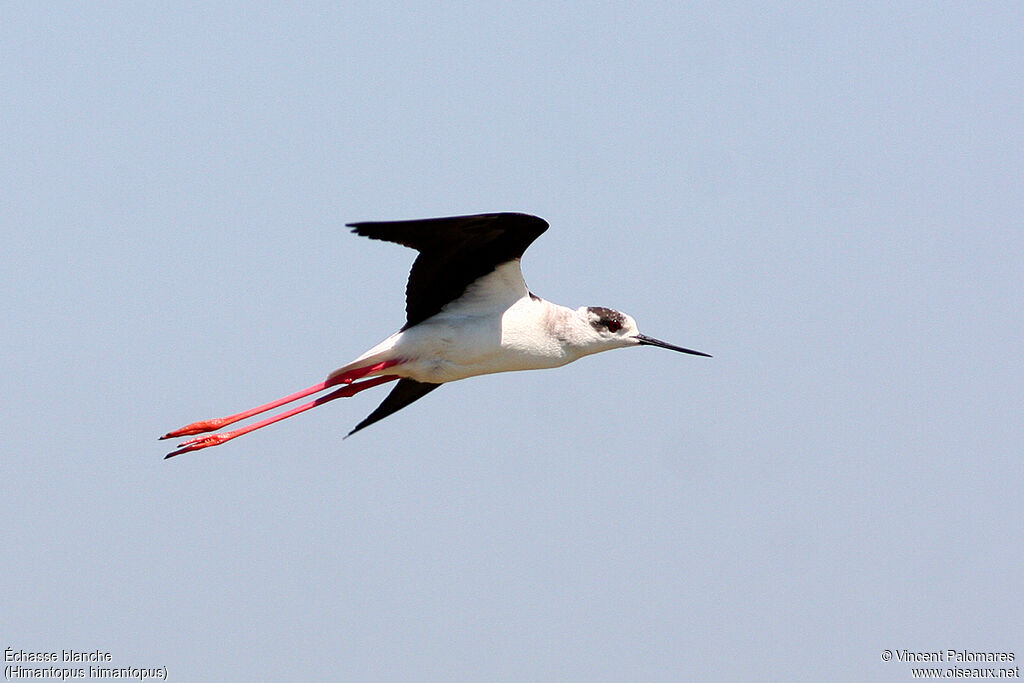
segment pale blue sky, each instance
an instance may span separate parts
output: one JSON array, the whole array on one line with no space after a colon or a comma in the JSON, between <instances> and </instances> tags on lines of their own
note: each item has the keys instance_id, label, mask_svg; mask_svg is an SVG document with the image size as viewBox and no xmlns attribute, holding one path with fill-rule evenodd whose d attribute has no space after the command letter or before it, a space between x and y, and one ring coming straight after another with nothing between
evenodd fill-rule
<instances>
[{"instance_id":1,"label":"pale blue sky","mask_svg":"<svg viewBox=\"0 0 1024 683\"><path fill-rule=\"evenodd\" d=\"M1024 86L1024 11L1019 3L739 3L713 8L672 3L348 3L282 5L6 4L0 12L0 186L4 458L0 459L0 516L4 527L0 620L4 648L109 650L119 666L166 666L173 680L836 680L910 680L910 665L880 661L883 649L1011 651L1024 658L1024 426ZM555 371L496 375L454 383L344 442L340 438L377 405L385 388L333 404L222 446L165 462L157 436L188 421L234 412L314 383L399 327L411 251L351 236L343 223L501 210L535 212L552 224L523 260L527 281L537 294L565 305L605 305L630 312L646 334L714 354L711 360L646 348L602 354Z\"/></svg>"}]
</instances>

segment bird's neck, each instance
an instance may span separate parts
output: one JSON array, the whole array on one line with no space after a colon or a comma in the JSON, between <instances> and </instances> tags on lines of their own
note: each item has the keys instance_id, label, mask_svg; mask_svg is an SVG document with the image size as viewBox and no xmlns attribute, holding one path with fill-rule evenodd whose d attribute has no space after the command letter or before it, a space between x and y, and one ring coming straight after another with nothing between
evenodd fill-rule
<instances>
[{"instance_id":1,"label":"bird's neck","mask_svg":"<svg viewBox=\"0 0 1024 683\"><path fill-rule=\"evenodd\" d=\"M577 310L548 302L543 302L547 305L546 318L548 330L563 346L574 351L574 355L578 357L592 353L593 331L588 321Z\"/></svg>"}]
</instances>

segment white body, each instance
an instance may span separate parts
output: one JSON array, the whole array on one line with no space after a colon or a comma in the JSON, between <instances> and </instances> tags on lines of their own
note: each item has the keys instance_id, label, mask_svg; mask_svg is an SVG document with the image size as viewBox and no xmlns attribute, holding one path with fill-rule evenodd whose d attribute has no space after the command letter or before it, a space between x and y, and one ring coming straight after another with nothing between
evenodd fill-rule
<instances>
[{"instance_id":1,"label":"white body","mask_svg":"<svg viewBox=\"0 0 1024 683\"><path fill-rule=\"evenodd\" d=\"M488 373L559 367L586 355L611 348L635 345L625 334L603 334L594 328L588 318L586 308L575 310L531 296L523 280L518 259L503 264L471 285L464 294L429 319L393 335L348 364L332 373L331 377L362 367L390 360L402 360L399 365L373 372L368 375L396 375L427 383L444 383ZM635 323L627 315L628 324L623 333L636 331Z\"/></svg>"}]
</instances>

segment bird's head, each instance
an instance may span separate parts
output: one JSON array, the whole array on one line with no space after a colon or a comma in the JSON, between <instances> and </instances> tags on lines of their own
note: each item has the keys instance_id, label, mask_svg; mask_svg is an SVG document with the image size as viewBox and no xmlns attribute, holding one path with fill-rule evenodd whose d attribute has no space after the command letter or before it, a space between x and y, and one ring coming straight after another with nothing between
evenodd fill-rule
<instances>
[{"instance_id":1,"label":"bird's head","mask_svg":"<svg viewBox=\"0 0 1024 683\"><path fill-rule=\"evenodd\" d=\"M626 314L612 309L601 307L581 307L576 313L590 326L586 333L585 347L588 353L594 353L615 348L643 345L655 346L689 354L710 357L709 354L676 346L647 336L640 333L634 319Z\"/></svg>"}]
</instances>

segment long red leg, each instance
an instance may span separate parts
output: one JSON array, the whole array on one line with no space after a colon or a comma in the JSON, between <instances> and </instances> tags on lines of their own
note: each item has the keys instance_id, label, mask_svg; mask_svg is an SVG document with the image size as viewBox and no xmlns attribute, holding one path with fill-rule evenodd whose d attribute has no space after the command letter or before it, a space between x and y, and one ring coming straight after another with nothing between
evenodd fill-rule
<instances>
[{"instance_id":1,"label":"long red leg","mask_svg":"<svg viewBox=\"0 0 1024 683\"><path fill-rule=\"evenodd\" d=\"M402 361L395 359L356 369L282 398L246 411L234 415L191 423L185 427L169 432L159 439L166 439L194 435L217 430L234 423L287 404L304 397L314 394L341 383L348 384L372 372L379 371L398 364Z\"/></svg>"},{"instance_id":2,"label":"long red leg","mask_svg":"<svg viewBox=\"0 0 1024 683\"><path fill-rule=\"evenodd\" d=\"M165 459L184 453L218 445L242 435L274 423L336 399L351 396L364 390L381 384L399 379L397 375L384 375L343 387L307 403L244 427L228 432L194 438L179 444L178 449L166 455Z\"/></svg>"}]
</instances>

